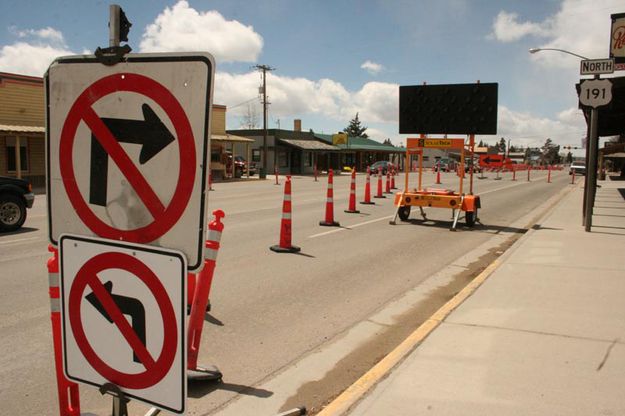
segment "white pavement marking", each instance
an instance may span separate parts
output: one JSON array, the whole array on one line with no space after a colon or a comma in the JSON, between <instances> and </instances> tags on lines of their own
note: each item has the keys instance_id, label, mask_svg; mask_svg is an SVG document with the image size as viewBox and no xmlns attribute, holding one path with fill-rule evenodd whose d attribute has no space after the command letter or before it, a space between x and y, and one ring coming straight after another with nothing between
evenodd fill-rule
<instances>
[{"instance_id":1,"label":"white pavement marking","mask_svg":"<svg viewBox=\"0 0 625 416\"><path fill-rule=\"evenodd\" d=\"M38 237L27 237L29 238L24 238L13 240L4 241L0 241L0 245L17 244L34 240L39 240L42 238Z\"/></svg>"},{"instance_id":2,"label":"white pavement marking","mask_svg":"<svg viewBox=\"0 0 625 416\"><path fill-rule=\"evenodd\" d=\"M309 236L306 238L314 238L334 233L351 229L361 226L391 218L394 216L392 215L388 216L387 216L357 224L351 225L348 227L344 227L321 233Z\"/></svg>"}]
</instances>

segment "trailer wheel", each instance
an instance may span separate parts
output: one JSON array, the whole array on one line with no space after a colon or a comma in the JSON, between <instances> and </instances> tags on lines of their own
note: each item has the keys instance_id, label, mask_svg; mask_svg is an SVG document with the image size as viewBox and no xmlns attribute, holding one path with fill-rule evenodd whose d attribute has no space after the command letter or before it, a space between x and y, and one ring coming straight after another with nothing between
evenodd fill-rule
<instances>
[{"instance_id":1,"label":"trailer wheel","mask_svg":"<svg viewBox=\"0 0 625 416\"><path fill-rule=\"evenodd\" d=\"M410 214L410 210L411 210L409 205L405 206L403 206L399 208L398 213L398 215L401 221L408 221L408 219Z\"/></svg>"},{"instance_id":2,"label":"trailer wheel","mask_svg":"<svg viewBox=\"0 0 625 416\"><path fill-rule=\"evenodd\" d=\"M478 212L477 206L474 211L466 211L465 214L465 221L467 226L472 228L475 224L477 217L477 210Z\"/></svg>"}]
</instances>

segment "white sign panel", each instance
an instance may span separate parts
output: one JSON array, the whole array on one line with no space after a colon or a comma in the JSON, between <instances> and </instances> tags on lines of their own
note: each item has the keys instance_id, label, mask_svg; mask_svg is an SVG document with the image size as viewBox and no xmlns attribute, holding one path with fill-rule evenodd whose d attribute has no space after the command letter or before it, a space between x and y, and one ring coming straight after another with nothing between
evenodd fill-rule
<instances>
[{"instance_id":1,"label":"white sign panel","mask_svg":"<svg viewBox=\"0 0 625 416\"><path fill-rule=\"evenodd\" d=\"M581 81L579 99L581 104L595 108L601 106L609 104L612 99L612 82L608 79L590 79Z\"/></svg>"},{"instance_id":2,"label":"white sign panel","mask_svg":"<svg viewBox=\"0 0 625 416\"><path fill-rule=\"evenodd\" d=\"M210 123L214 69L213 59L209 54L128 54L125 61L112 66L101 64L93 55L58 58L50 67L46 75L49 239L55 245L62 233L97 236L110 239L177 249L186 254L190 270L202 268L207 206L205 199L208 178Z\"/></svg>"},{"instance_id":3,"label":"white sign panel","mask_svg":"<svg viewBox=\"0 0 625 416\"><path fill-rule=\"evenodd\" d=\"M610 74L614 72L615 66L614 59L593 59L591 60L582 60L580 63L580 75L591 75Z\"/></svg>"},{"instance_id":4,"label":"white sign panel","mask_svg":"<svg viewBox=\"0 0 625 416\"><path fill-rule=\"evenodd\" d=\"M78 236L64 235L60 237L61 306L64 372L70 380L96 386L112 383L119 387L127 396L175 413L184 413L186 398L186 265L184 255L175 251Z\"/></svg>"}]
</instances>

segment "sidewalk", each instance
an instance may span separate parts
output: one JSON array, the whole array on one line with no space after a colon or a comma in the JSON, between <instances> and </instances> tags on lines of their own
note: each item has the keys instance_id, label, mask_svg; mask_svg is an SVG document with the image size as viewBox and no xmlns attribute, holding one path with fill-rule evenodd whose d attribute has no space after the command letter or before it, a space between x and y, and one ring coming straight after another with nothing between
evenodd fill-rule
<instances>
[{"instance_id":1,"label":"sidewalk","mask_svg":"<svg viewBox=\"0 0 625 416\"><path fill-rule=\"evenodd\" d=\"M577 185L542 220L499 259L498 264L478 289L446 317L406 358L350 409L350 415L618 415L625 415L625 182L607 179L597 191L592 233L586 233L581 223L582 185Z\"/></svg>"}]
</instances>

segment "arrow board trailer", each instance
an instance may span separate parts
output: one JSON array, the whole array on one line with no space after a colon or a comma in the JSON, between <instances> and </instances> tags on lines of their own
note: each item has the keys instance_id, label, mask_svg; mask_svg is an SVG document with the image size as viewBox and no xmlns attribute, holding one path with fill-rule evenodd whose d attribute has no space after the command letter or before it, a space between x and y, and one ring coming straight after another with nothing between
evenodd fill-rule
<instances>
[{"instance_id":1,"label":"arrow board trailer","mask_svg":"<svg viewBox=\"0 0 625 416\"><path fill-rule=\"evenodd\" d=\"M92 55L62 57L54 61L45 75L47 135L47 169L49 240L56 245L61 234L68 233L177 249L184 253L190 270L197 271L203 266L203 257L207 209L207 182L209 165L210 131L214 69L214 61L211 55L203 53L184 53L180 54L127 54L122 62L112 66L103 65Z\"/></svg>"},{"instance_id":2,"label":"arrow board trailer","mask_svg":"<svg viewBox=\"0 0 625 416\"><path fill-rule=\"evenodd\" d=\"M65 374L70 380L98 387L106 383L114 383L127 396L174 413L183 414L185 410L186 394L186 263L184 253L149 246L116 242L102 239L64 234L60 238L60 273L63 364Z\"/></svg>"},{"instance_id":3,"label":"arrow board trailer","mask_svg":"<svg viewBox=\"0 0 625 416\"><path fill-rule=\"evenodd\" d=\"M407 138L406 166L409 166L410 153L419 155L418 182L418 188L410 190L408 189L409 177L409 170L406 170L405 185L404 190L395 194L396 215L403 221L408 221L412 205L418 207L422 216L426 220L426 215L423 208L427 207L452 209L453 221L451 231L455 230L461 210L465 213L465 219L467 226L472 227L477 219L477 213L480 206L480 197L473 194L473 169L470 169L470 189L468 194L463 193L463 186L465 162L465 150L469 150L469 156L473 161L474 145L474 135L469 135L469 143L465 145L465 140L461 138L428 138L423 135L419 138ZM455 149L460 150L461 159L460 160L459 191L437 188L422 188L423 160L423 148ZM390 223L395 225L395 217Z\"/></svg>"}]
</instances>

